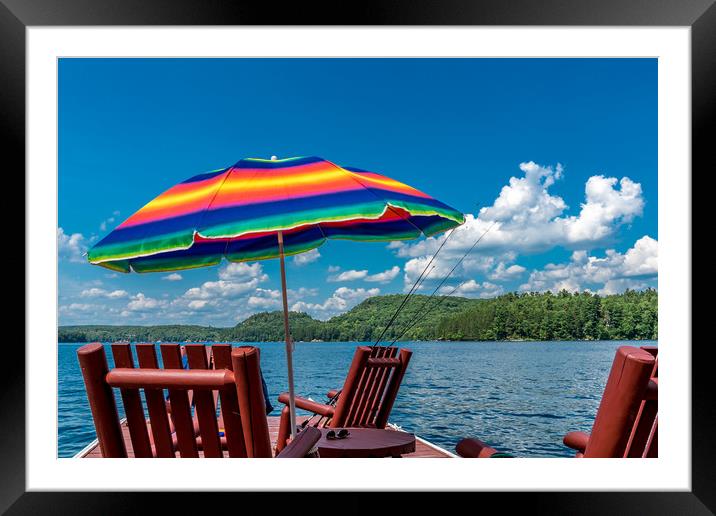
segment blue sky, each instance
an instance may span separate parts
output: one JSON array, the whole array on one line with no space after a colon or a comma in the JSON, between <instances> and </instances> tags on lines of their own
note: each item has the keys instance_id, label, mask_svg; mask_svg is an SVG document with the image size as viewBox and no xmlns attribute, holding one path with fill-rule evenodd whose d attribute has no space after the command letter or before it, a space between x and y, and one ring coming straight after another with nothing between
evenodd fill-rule
<instances>
[{"instance_id":1,"label":"blue sky","mask_svg":"<svg viewBox=\"0 0 716 516\"><path fill-rule=\"evenodd\" d=\"M317 155L341 165L376 171L412 185L466 213L469 221L450 238L423 289L428 293L487 227L493 227L448 283L466 297L491 297L507 291L586 290L607 294L657 285L657 61L653 59L61 59L59 65L59 311L61 324L130 324L185 323L231 325L253 313L280 308L278 260L163 274L117 274L86 263L81 253L139 208L172 185L198 173L224 167L246 157ZM392 245L330 241L315 253L287 261L291 307L323 319L344 311L370 295L405 292L444 237Z\"/></svg>"}]
</instances>

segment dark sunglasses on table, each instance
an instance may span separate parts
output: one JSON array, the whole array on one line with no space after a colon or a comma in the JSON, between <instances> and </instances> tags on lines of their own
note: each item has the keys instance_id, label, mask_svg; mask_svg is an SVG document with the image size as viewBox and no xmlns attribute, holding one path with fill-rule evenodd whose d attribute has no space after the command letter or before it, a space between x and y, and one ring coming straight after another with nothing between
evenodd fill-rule
<instances>
[{"instance_id":1,"label":"dark sunglasses on table","mask_svg":"<svg viewBox=\"0 0 716 516\"><path fill-rule=\"evenodd\" d=\"M333 430L328 431L326 435L326 439L332 440L333 439L343 439L349 436L350 432L346 429L342 429L337 432L337 433Z\"/></svg>"}]
</instances>

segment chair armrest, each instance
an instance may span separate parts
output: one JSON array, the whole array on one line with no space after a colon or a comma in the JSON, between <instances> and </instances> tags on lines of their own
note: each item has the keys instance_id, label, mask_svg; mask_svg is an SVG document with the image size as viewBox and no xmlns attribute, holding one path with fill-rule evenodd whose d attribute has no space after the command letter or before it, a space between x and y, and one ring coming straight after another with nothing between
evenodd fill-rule
<instances>
[{"instance_id":1,"label":"chair armrest","mask_svg":"<svg viewBox=\"0 0 716 516\"><path fill-rule=\"evenodd\" d=\"M465 458L488 458L497 453L498 451L478 439L474 438L466 438L457 443L456 450L458 455Z\"/></svg>"},{"instance_id":2,"label":"chair armrest","mask_svg":"<svg viewBox=\"0 0 716 516\"><path fill-rule=\"evenodd\" d=\"M573 431L566 434L563 439L563 443L568 447L578 451L583 454L587 446L590 436L584 432L577 431Z\"/></svg>"},{"instance_id":3,"label":"chair armrest","mask_svg":"<svg viewBox=\"0 0 716 516\"><path fill-rule=\"evenodd\" d=\"M334 407L320 403L298 396L295 396L295 403L296 407L305 410L327 417L333 417L334 411ZM278 401L286 405L289 405L289 393L283 393L278 396Z\"/></svg>"},{"instance_id":4,"label":"chair armrest","mask_svg":"<svg viewBox=\"0 0 716 516\"><path fill-rule=\"evenodd\" d=\"M332 389L327 392L327 397L330 399L332 399L336 397L341 391L341 389Z\"/></svg>"},{"instance_id":5,"label":"chair armrest","mask_svg":"<svg viewBox=\"0 0 716 516\"><path fill-rule=\"evenodd\" d=\"M314 427L308 426L298 433L298 434L275 458L302 458L307 457L321 437L321 431Z\"/></svg>"}]
</instances>

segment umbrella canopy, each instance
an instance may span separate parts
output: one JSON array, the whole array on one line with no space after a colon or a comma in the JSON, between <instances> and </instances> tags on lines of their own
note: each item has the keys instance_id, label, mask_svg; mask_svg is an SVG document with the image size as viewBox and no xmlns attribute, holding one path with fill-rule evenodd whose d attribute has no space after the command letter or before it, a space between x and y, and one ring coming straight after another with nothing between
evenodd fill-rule
<instances>
[{"instance_id":1,"label":"umbrella canopy","mask_svg":"<svg viewBox=\"0 0 716 516\"><path fill-rule=\"evenodd\" d=\"M316 156L278 160L245 159L228 168L195 176L171 188L140 209L88 251L89 262L117 271L160 272L215 265L225 258L235 262L267 259L279 256L276 232L283 231L285 255L292 255L318 247L328 238L370 241L390 241L416 238L422 234L430 236L464 223L463 214L418 190L382 175L353 168L341 167Z\"/></svg>"},{"instance_id":2,"label":"umbrella canopy","mask_svg":"<svg viewBox=\"0 0 716 516\"><path fill-rule=\"evenodd\" d=\"M290 336L284 256L304 252L319 246L329 238L371 241L393 241L433 235L462 224L465 218L460 212L407 185L373 172L339 166L317 157L302 157L281 160L245 159L228 168L197 175L169 189L136 212L87 252L91 263L122 272L161 272L215 265L225 259L235 262L280 258L291 422L291 436L296 436L294 389L292 361L293 344Z\"/></svg>"}]
</instances>

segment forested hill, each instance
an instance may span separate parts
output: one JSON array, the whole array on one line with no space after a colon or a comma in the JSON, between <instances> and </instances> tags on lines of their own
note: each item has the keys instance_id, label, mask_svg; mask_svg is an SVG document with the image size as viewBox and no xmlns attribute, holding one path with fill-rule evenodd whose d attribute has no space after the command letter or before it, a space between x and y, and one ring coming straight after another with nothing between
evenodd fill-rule
<instances>
[{"instance_id":1,"label":"forested hill","mask_svg":"<svg viewBox=\"0 0 716 516\"><path fill-rule=\"evenodd\" d=\"M382 340L562 340L631 339L658 339L657 311L658 295L654 289L601 297L587 292L574 294L564 291L557 293L511 293L491 299L480 300L457 297L430 298L420 295L413 296L384 335ZM154 342L159 341L279 341L284 339L282 312L258 313L230 328L181 325L159 326L60 326L58 338L60 342L116 341L121 340ZM376 341L403 300L404 295L387 295L369 298L349 311L326 321L318 321L303 313L290 312L291 332L295 341Z\"/></svg>"}]
</instances>

